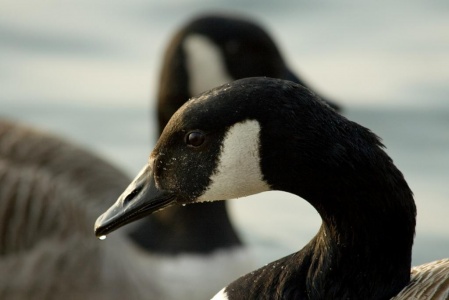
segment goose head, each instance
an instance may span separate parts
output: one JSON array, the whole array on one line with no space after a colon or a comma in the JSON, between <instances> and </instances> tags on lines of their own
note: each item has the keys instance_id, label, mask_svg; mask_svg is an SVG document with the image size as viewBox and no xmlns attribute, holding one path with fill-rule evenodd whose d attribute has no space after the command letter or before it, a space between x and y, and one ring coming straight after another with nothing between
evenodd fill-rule
<instances>
[{"instance_id":1,"label":"goose head","mask_svg":"<svg viewBox=\"0 0 449 300\"><path fill-rule=\"evenodd\" d=\"M317 155L317 151L339 151L333 147L326 147L332 140L334 123L345 119L307 89L293 82L266 78L250 78L236 81L217 88L191 99L176 112L168 123L150 156L148 163L111 208L96 221L95 230L97 236L105 235L121 226L173 204L183 204L236 198L271 190L282 190L296 193L297 180L310 181L308 172L317 173L312 166L321 166L323 158ZM289 139L301 140L301 153L294 157L297 170L291 170L290 161L280 159L285 153L294 152ZM288 176L277 171L280 168L296 177L294 181ZM303 128L301 132L295 132L298 127Z\"/></svg>"}]
</instances>

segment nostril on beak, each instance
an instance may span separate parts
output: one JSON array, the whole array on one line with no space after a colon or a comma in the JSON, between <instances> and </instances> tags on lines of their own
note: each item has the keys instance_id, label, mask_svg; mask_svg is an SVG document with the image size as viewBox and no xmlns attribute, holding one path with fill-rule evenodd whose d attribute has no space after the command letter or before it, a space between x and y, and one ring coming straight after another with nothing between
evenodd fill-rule
<instances>
[{"instance_id":1,"label":"nostril on beak","mask_svg":"<svg viewBox=\"0 0 449 300\"><path fill-rule=\"evenodd\" d=\"M123 205L126 205L134 199L142 190L142 186L138 186L140 187L137 187L130 193L126 196L123 202Z\"/></svg>"}]
</instances>

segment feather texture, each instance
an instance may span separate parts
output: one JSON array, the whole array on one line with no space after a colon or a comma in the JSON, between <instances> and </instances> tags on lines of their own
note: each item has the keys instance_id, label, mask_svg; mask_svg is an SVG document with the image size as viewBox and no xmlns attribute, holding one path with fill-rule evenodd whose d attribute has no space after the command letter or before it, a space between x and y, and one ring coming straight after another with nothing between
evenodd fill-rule
<instances>
[{"instance_id":1,"label":"feather texture","mask_svg":"<svg viewBox=\"0 0 449 300\"><path fill-rule=\"evenodd\" d=\"M94 155L56 137L21 126L14 123L2 120L0 124L0 218L0 299L141 299L157 289L144 289L146 282L140 283L126 271L129 267L126 252L118 254L118 250L133 251L127 244L124 236L119 234L110 240L117 248L112 251L107 245L93 238L92 227L96 213L111 202L127 182L127 177L116 169ZM138 269L133 271L140 274Z\"/></svg>"},{"instance_id":2,"label":"feather texture","mask_svg":"<svg viewBox=\"0 0 449 300\"><path fill-rule=\"evenodd\" d=\"M411 273L411 280L408 286L402 290L399 294L391 299L395 300L416 299L439 300L445 300L449 299L449 259L444 259L435 261L421 265L412 268Z\"/></svg>"}]
</instances>

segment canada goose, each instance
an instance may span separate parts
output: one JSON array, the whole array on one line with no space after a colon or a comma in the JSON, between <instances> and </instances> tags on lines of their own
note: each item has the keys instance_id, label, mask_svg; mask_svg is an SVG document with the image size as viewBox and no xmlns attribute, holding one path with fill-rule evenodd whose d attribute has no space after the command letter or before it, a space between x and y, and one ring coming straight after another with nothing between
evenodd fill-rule
<instances>
[{"instance_id":1,"label":"canada goose","mask_svg":"<svg viewBox=\"0 0 449 300\"><path fill-rule=\"evenodd\" d=\"M416 209L412 193L403 176L383 149L378 137L369 130L338 114L306 88L292 82L268 78L248 78L227 84L193 98L176 112L164 130L146 165L112 207L96 220L95 229L96 236L105 235L130 222L174 204L185 204L241 197L270 190L282 190L302 197L316 209L322 218L322 224L316 236L301 250L269 264L234 281L218 293L213 299L389 299L396 295L416 295L426 289L425 282L441 288L431 293L441 300L449 297L448 260L433 264L439 272L438 282L420 280L433 272L419 275L428 268L415 268L413 278L417 280L410 282L411 253L415 229Z\"/></svg>"}]
</instances>

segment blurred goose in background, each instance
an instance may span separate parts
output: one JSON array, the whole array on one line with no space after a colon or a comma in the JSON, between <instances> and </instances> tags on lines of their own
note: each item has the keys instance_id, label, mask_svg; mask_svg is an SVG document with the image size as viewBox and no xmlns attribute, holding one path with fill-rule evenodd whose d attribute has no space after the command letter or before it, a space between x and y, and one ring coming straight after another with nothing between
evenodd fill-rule
<instances>
[{"instance_id":1,"label":"blurred goose in background","mask_svg":"<svg viewBox=\"0 0 449 300\"><path fill-rule=\"evenodd\" d=\"M258 24L247 18L216 14L204 14L189 21L173 36L166 50L160 78L157 107L159 132L161 132L174 112L191 97L209 89L240 78L258 76L281 78L304 84L287 66L277 46L267 32ZM238 250L238 256L241 256L242 243L232 226L224 202L216 202L199 206L173 207L147 219L134 229L131 236L139 245L152 251L168 252L175 254L186 252L199 253L210 253L219 249L227 249L229 253ZM333 102L327 101L336 111L341 109ZM254 267L247 264L247 271ZM148 234L154 238L148 239Z\"/></svg>"},{"instance_id":2,"label":"blurred goose in background","mask_svg":"<svg viewBox=\"0 0 449 300\"><path fill-rule=\"evenodd\" d=\"M101 243L91 238L90 229L96 213L102 210L119 192L120 188L125 186L129 178L118 170L98 157L57 137L37 131L10 121L0 119L0 299L142 299L147 295L158 295L157 288L149 288L151 284L139 265L135 265L135 259L129 257L141 254L127 245L125 236L121 234L114 236L109 243ZM135 268L125 267L128 263Z\"/></svg>"},{"instance_id":3,"label":"blurred goose in background","mask_svg":"<svg viewBox=\"0 0 449 300\"><path fill-rule=\"evenodd\" d=\"M120 232L101 242L93 238L91 228L98 214L110 206L131 180L115 167L93 154L57 137L10 121L0 120L0 240L0 299L180 299L196 299L209 297L215 293L217 287L242 274L247 270L247 256L234 251L231 261L221 250L204 257L203 252L173 255L177 247L188 249L179 242L165 254L161 246L157 251L149 251L132 243L126 231ZM206 272L206 261L209 268L224 270L216 273ZM152 231L151 222L145 224L148 231ZM189 236L189 228L185 228L183 233ZM164 239L160 232L158 238ZM154 236L147 235L148 240Z\"/></svg>"},{"instance_id":4,"label":"blurred goose in background","mask_svg":"<svg viewBox=\"0 0 449 300\"><path fill-rule=\"evenodd\" d=\"M288 81L268 78L248 78L227 84L193 98L177 111L167 125L150 156L148 163L111 208L98 218L95 229L97 235L105 235L128 223L175 204L186 204L241 197L270 190L280 190L297 195L309 202L321 216L322 224L316 236L301 250L267 265L236 280L221 290L213 299L391 299L449 299L449 259L438 261L411 269L411 255L416 222L416 209L412 192L401 173L384 150L379 138L369 130L337 113L305 87Z\"/></svg>"}]
</instances>

